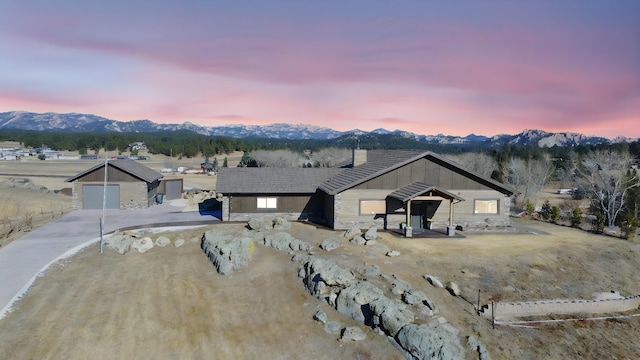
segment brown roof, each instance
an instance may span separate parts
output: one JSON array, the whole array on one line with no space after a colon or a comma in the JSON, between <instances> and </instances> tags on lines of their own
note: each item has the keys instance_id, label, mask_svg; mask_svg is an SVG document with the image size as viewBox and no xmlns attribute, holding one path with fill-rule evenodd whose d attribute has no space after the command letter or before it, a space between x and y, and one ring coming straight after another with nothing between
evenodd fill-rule
<instances>
[{"instance_id":1,"label":"brown roof","mask_svg":"<svg viewBox=\"0 0 640 360\"><path fill-rule=\"evenodd\" d=\"M318 187L330 195L334 195L363 183L376 177L406 165L421 158L426 158L483 184L484 185L508 195L515 193L515 189L489 178L483 176L463 167L459 164L444 157L430 151L408 150L369 150L367 154L367 163L351 168L345 169L340 173L333 177L328 181Z\"/></svg>"},{"instance_id":2,"label":"brown roof","mask_svg":"<svg viewBox=\"0 0 640 360\"><path fill-rule=\"evenodd\" d=\"M217 175L216 191L223 194L284 194L303 193L308 194L315 193L319 185L327 180L338 172L342 171L342 169L330 168L279 168L265 167L259 168L255 167L221 168Z\"/></svg>"},{"instance_id":3,"label":"brown roof","mask_svg":"<svg viewBox=\"0 0 640 360\"><path fill-rule=\"evenodd\" d=\"M163 177L160 173L139 163L136 161L127 159L108 160L109 166L119 169L148 183L151 183ZM67 182L71 182L104 166L104 162L97 165L87 170L65 180Z\"/></svg>"},{"instance_id":4,"label":"brown roof","mask_svg":"<svg viewBox=\"0 0 640 360\"><path fill-rule=\"evenodd\" d=\"M405 202L419 196L429 192L433 192L447 199L451 199L455 200L464 201L464 199L456 195L445 190L440 189L432 185L427 184L422 182L414 182L414 183L398 189L386 196Z\"/></svg>"}]
</instances>

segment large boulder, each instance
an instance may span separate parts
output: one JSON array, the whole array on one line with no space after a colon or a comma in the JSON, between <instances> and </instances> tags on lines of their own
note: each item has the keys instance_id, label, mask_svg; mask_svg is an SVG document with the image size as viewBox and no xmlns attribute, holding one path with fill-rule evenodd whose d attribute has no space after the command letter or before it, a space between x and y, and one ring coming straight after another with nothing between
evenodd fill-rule
<instances>
[{"instance_id":1,"label":"large boulder","mask_svg":"<svg viewBox=\"0 0 640 360\"><path fill-rule=\"evenodd\" d=\"M343 236L347 239L349 240L356 236L361 234L361 230L357 226L353 226L346 230L346 231Z\"/></svg>"},{"instance_id":2,"label":"large boulder","mask_svg":"<svg viewBox=\"0 0 640 360\"><path fill-rule=\"evenodd\" d=\"M313 256L303 263L304 275L304 284L309 293L319 298L329 298L330 295L339 293L342 290L358 282L351 272L339 266L333 261Z\"/></svg>"},{"instance_id":3,"label":"large boulder","mask_svg":"<svg viewBox=\"0 0 640 360\"><path fill-rule=\"evenodd\" d=\"M372 227L365 232L364 237L367 241L374 240L377 238L377 229L376 227Z\"/></svg>"},{"instance_id":4,"label":"large boulder","mask_svg":"<svg viewBox=\"0 0 640 360\"><path fill-rule=\"evenodd\" d=\"M220 274L226 275L235 270L241 269L247 266L253 253L254 245L251 238L247 237L237 237L233 234L229 234L219 231L211 230L204 233L201 244L201 248Z\"/></svg>"},{"instance_id":5,"label":"large boulder","mask_svg":"<svg viewBox=\"0 0 640 360\"><path fill-rule=\"evenodd\" d=\"M469 336L467 339L467 343L472 350L478 353L478 359L481 360L490 360L490 356L485 346L474 336Z\"/></svg>"},{"instance_id":6,"label":"large boulder","mask_svg":"<svg viewBox=\"0 0 640 360\"><path fill-rule=\"evenodd\" d=\"M342 330L341 336L341 340L352 340L356 341L363 340L366 338L366 334L363 332L361 328L356 326L351 326L353 327L347 327Z\"/></svg>"},{"instance_id":7,"label":"large boulder","mask_svg":"<svg viewBox=\"0 0 640 360\"><path fill-rule=\"evenodd\" d=\"M281 233L271 234L264 236L264 243L266 246L274 248L278 250L285 251L308 251L311 247L309 243L300 240L295 238L288 233L280 232Z\"/></svg>"},{"instance_id":8,"label":"large boulder","mask_svg":"<svg viewBox=\"0 0 640 360\"><path fill-rule=\"evenodd\" d=\"M444 286L440 280L436 277L428 274L423 276L429 283L435 287L439 288L443 288Z\"/></svg>"},{"instance_id":9,"label":"large boulder","mask_svg":"<svg viewBox=\"0 0 640 360\"><path fill-rule=\"evenodd\" d=\"M153 240L149 237L146 237L142 238L136 238L134 239L132 245L131 243L131 248L136 249L139 253L143 253L154 247Z\"/></svg>"},{"instance_id":10,"label":"large boulder","mask_svg":"<svg viewBox=\"0 0 640 360\"><path fill-rule=\"evenodd\" d=\"M335 238L328 238L324 240L320 243L320 248L325 250L327 251L331 251L339 247L340 247L341 244L339 240Z\"/></svg>"},{"instance_id":11,"label":"large boulder","mask_svg":"<svg viewBox=\"0 0 640 360\"><path fill-rule=\"evenodd\" d=\"M366 240L361 236L360 235L356 235L356 236L350 239L349 241L354 244L359 245L364 245L366 244Z\"/></svg>"},{"instance_id":12,"label":"large boulder","mask_svg":"<svg viewBox=\"0 0 640 360\"><path fill-rule=\"evenodd\" d=\"M290 222L285 219L286 218L280 217L276 217L276 218L273 222L273 229L276 230L285 230L290 228L291 226Z\"/></svg>"},{"instance_id":13,"label":"large boulder","mask_svg":"<svg viewBox=\"0 0 640 360\"><path fill-rule=\"evenodd\" d=\"M346 315L359 322L365 324L372 324L372 314L362 309L367 309L366 305L379 298L384 296L383 291L369 282L365 281L360 281L355 284L346 288L340 292L336 300L336 310L341 314Z\"/></svg>"},{"instance_id":14,"label":"large boulder","mask_svg":"<svg viewBox=\"0 0 640 360\"><path fill-rule=\"evenodd\" d=\"M381 297L369 303L369 307L373 314L373 325L378 327L390 336L394 336L405 326L413 322L415 317L414 313L401 302L385 297Z\"/></svg>"},{"instance_id":15,"label":"large boulder","mask_svg":"<svg viewBox=\"0 0 640 360\"><path fill-rule=\"evenodd\" d=\"M155 240L154 245L161 247L164 247L170 244L171 244L171 240L165 236L160 236Z\"/></svg>"},{"instance_id":16,"label":"large boulder","mask_svg":"<svg viewBox=\"0 0 640 360\"><path fill-rule=\"evenodd\" d=\"M415 359L435 359L439 360L452 359L452 360L465 358L465 353L456 333L448 327L438 323L423 325L410 324L403 327L397 334L396 339L399 345Z\"/></svg>"},{"instance_id":17,"label":"large boulder","mask_svg":"<svg viewBox=\"0 0 640 360\"><path fill-rule=\"evenodd\" d=\"M453 282L448 282L446 285L446 289L451 295L455 296L459 296L461 293L460 289L457 283Z\"/></svg>"},{"instance_id":18,"label":"large boulder","mask_svg":"<svg viewBox=\"0 0 640 360\"><path fill-rule=\"evenodd\" d=\"M260 231L265 230L269 230L273 229L273 220L269 219L259 218L251 218L248 223L248 227L252 230Z\"/></svg>"},{"instance_id":19,"label":"large boulder","mask_svg":"<svg viewBox=\"0 0 640 360\"><path fill-rule=\"evenodd\" d=\"M126 254L130 249L134 239L133 237L129 235L119 234L115 234L106 239L106 243L108 247L114 250L120 254Z\"/></svg>"}]
</instances>

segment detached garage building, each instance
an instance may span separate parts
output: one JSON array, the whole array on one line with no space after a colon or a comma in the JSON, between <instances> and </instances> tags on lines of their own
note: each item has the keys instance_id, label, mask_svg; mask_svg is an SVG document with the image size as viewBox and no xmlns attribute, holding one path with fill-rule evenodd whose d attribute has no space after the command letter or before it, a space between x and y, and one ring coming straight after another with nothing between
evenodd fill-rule
<instances>
[{"instance_id":1,"label":"detached garage building","mask_svg":"<svg viewBox=\"0 0 640 360\"><path fill-rule=\"evenodd\" d=\"M155 203L155 197L159 190L161 174L135 161L127 159L108 160L106 199L106 209L126 209L147 208ZM102 209L103 205L105 173L105 164L101 163L64 181L72 183L72 195L74 209Z\"/></svg>"}]
</instances>

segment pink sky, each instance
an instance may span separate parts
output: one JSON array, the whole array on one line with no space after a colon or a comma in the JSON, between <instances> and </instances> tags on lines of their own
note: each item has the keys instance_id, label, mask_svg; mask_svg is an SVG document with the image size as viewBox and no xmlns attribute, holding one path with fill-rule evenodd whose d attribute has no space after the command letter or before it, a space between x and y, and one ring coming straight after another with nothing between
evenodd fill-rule
<instances>
[{"instance_id":1,"label":"pink sky","mask_svg":"<svg viewBox=\"0 0 640 360\"><path fill-rule=\"evenodd\" d=\"M470 1L447 5L439 2L335 1L312 2L258 1L234 2L172 1L10 1L3 3L0 26L0 111L65 112L89 113L123 121L145 119L161 123L181 123L187 121L203 125L292 123L324 126L339 130L399 129L422 134L447 134L452 135L518 133L525 129L580 132L588 135L640 137L640 2L611 0L570 2L542 1Z\"/></svg>"}]
</instances>

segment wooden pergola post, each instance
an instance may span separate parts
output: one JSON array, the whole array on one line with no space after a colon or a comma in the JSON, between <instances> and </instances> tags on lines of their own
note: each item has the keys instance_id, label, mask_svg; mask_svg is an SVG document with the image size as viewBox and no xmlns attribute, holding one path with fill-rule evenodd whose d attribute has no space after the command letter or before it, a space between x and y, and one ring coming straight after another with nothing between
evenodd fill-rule
<instances>
[{"instance_id":1,"label":"wooden pergola post","mask_svg":"<svg viewBox=\"0 0 640 360\"><path fill-rule=\"evenodd\" d=\"M411 225L411 215L410 217L411 211L411 201L413 200L408 200L406 204L406 221L407 227L410 227Z\"/></svg>"}]
</instances>

